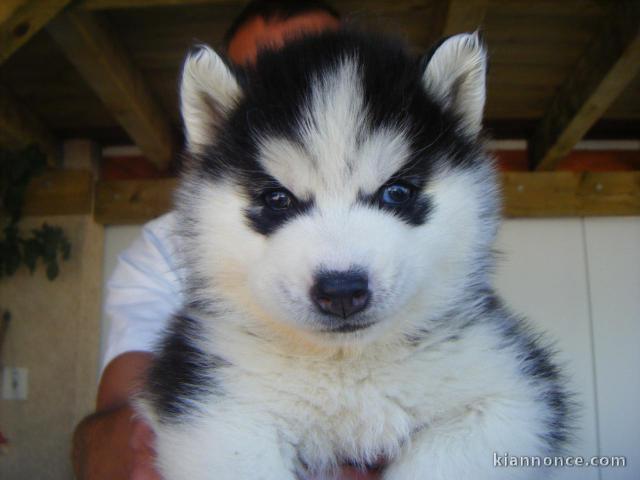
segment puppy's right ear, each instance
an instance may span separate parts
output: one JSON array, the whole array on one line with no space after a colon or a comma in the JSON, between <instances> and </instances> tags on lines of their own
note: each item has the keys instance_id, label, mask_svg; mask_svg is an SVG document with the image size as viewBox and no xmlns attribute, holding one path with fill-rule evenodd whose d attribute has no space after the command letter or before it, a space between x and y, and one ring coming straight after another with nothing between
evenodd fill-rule
<instances>
[{"instance_id":1,"label":"puppy's right ear","mask_svg":"<svg viewBox=\"0 0 640 480\"><path fill-rule=\"evenodd\" d=\"M193 153L199 153L207 146L214 142L220 124L241 97L242 92L232 71L214 50L204 44L194 49L187 58L183 67L180 92L182 117L184 122L188 149Z\"/></svg>"}]
</instances>

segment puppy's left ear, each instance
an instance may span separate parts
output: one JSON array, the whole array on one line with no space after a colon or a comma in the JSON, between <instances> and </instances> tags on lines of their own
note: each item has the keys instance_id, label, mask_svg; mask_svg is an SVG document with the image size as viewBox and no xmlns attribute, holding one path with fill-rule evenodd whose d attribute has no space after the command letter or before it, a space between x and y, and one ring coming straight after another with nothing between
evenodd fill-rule
<instances>
[{"instance_id":1,"label":"puppy's left ear","mask_svg":"<svg viewBox=\"0 0 640 480\"><path fill-rule=\"evenodd\" d=\"M481 131L482 118L486 95L487 52L479 37L478 32L454 35L444 40L435 50L429 59L423 74L423 85L445 108L451 110L458 115L462 122L465 132L474 137Z\"/></svg>"}]
</instances>

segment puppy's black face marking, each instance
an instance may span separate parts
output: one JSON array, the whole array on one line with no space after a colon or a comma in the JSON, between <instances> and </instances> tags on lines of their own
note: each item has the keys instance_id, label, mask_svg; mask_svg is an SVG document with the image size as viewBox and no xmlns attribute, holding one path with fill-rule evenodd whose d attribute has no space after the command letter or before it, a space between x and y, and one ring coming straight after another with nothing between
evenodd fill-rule
<instances>
[{"instance_id":1,"label":"puppy's black face marking","mask_svg":"<svg viewBox=\"0 0 640 480\"><path fill-rule=\"evenodd\" d=\"M253 230L263 235L270 235L290 220L309 211L313 206L313 200L299 200L283 187L273 187L264 190L260 193L256 193L251 199L251 206L245 210L245 215L249 222L249 224ZM286 206L283 202L283 198L286 198Z\"/></svg>"},{"instance_id":2,"label":"puppy's black face marking","mask_svg":"<svg viewBox=\"0 0 640 480\"><path fill-rule=\"evenodd\" d=\"M424 62L409 54L403 43L387 38L345 30L327 33L293 42L277 52L262 52L254 67L235 71L243 96L220 130L217 140L204 155L205 171L214 179L229 179L243 188L251 203L244 213L252 230L264 235L270 235L295 217L309 212L314 206L313 198L294 198L290 208L278 211L265 207L263 197L270 189L287 189L266 173L258 157L260 141L271 138L281 138L304 148L301 127L314 93L314 79L323 79L346 59L355 62L359 78L354 78L363 99L364 129L352 133L361 143L376 130L404 131L411 153L403 167L380 188L384 189L396 182L403 182L415 188L412 200L405 205L394 205L379 200L380 192L360 193L358 201L387 211L410 225L419 226L427 222L434 207L433 200L423 192L435 168L443 162L456 166L471 165L478 156L473 154L477 146L457 133L455 116L441 107L426 91L423 84Z\"/></svg>"},{"instance_id":3,"label":"puppy's black face marking","mask_svg":"<svg viewBox=\"0 0 640 480\"><path fill-rule=\"evenodd\" d=\"M213 182L219 182L230 181L239 187L244 195L249 199L249 205L244 212L248 225L255 231L263 235L270 235L289 221L297 216L308 212L314 205L313 199L298 199L276 179L267 173L262 165L257 159L257 144L247 142L246 138L235 135L231 132L227 132L228 138L226 142L221 144L217 150L211 148L204 158L207 173ZM289 197L290 201L288 208L274 208L268 202L267 196L275 192L283 192Z\"/></svg>"},{"instance_id":4,"label":"puppy's black face marking","mask_svg":"<svg viewBox=\"0 0 640 480\"><path fill-rule=\"evenodd\" d=\"M410 225L417 226L423 225L428 219L433 207L433 203L429 195L423 192L425 178L415 177L409 180L400 173L399 173L386 183L376 192L372 194L365 194L360 192L358 200L362 203L375 208L379 208L388 212L396 216L405 222ZM399 202L389 201L394 189L406 189L410 191L409 196L405 201Z\"/></svg>"}]
</instances>

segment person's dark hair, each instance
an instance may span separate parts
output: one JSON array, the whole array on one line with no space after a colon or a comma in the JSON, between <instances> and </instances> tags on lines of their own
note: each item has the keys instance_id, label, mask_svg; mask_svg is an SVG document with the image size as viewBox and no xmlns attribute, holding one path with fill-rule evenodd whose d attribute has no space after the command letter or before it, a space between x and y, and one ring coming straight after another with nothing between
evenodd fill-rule
<instances>
[{"instance_id":1,"label":"person's dark hair","mask_svg":"<svg viewBox=\"0 0 640 480\"><path fill-rule=\"evenodd\" d=\"M340 16L339 12L327 3L321 0L254 0L249 2L239 15L236 18L225 34L224 39L224 44L227 48L230 41L239 29L250 20L260 17L266 20L279 19L285 20L307 12L325 12L339 20Z\"/></svg>"}]
</instances>

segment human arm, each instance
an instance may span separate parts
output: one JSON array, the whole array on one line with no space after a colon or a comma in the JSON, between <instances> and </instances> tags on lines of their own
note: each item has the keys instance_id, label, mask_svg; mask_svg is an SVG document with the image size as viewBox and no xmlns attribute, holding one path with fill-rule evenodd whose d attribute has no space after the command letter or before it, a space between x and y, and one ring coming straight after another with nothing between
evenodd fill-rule
<instances>
[{"instance_id":1,"label":"human arm","mask_svg":"<svg viewBox=\"0 0 640 480\"><path fill-rule=\"evenodd\" d=\"M76 428L73 439L72 459L76 478L80 480L105 480L110 479L160 480L153 467L153 436L148 426L135 417L130 402L130 397L140 389L141 379L152 360L152 354L145 352L128 352L119 356L109 363L102 376L99 387L96 405L96 412L84 419Z\"/></svg>"},{"instance_id":2,"label":"human arm","mask_svg":"<svg viewBox=\"0 0 640 480\"><path fill-rule=\"evenodd\" d=\"M173 214L169 214L146 224L138 237L129 247L118 255L117 264L106 286L105 313L107 320L105 332L106 341L102 362L103 368L97 396L96 410L77 426L73 440L73 463L77 478L93 480L138 478L142 480L159 478L152 476L142 476L136 473L139 465L151 465L152 453L151 445L153 437L151 430L133 415L130 399L141 387L143 375L152 360L151 349L173 313L181 304L181 278L177 272Z\"/></svg>"}]
</instances>

